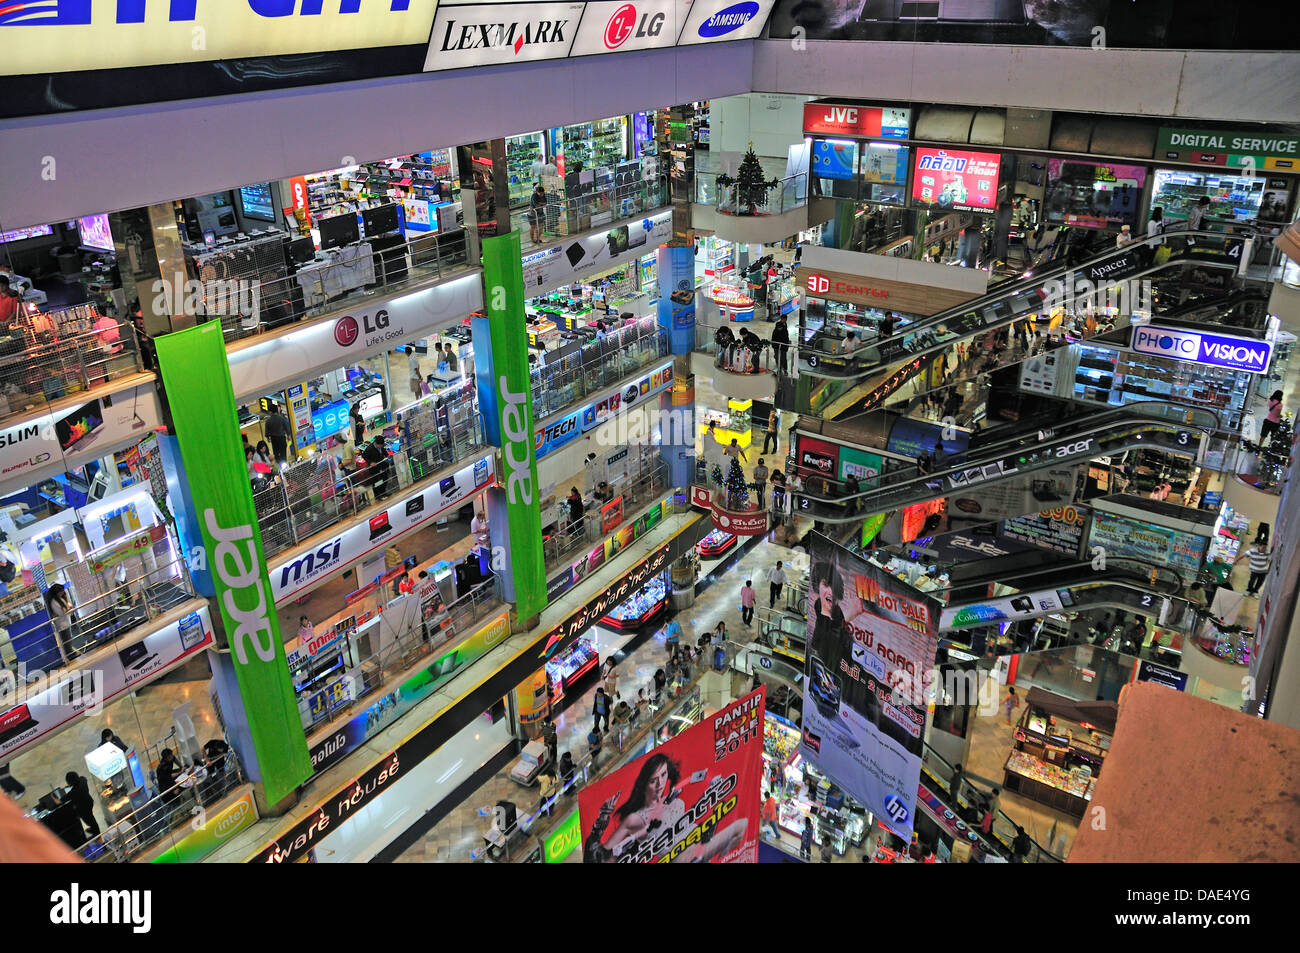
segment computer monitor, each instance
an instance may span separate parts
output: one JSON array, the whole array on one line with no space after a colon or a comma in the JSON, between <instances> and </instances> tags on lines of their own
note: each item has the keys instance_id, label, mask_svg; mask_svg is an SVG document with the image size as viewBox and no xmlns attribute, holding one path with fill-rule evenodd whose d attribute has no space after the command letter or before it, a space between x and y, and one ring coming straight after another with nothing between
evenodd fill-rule
<instances>
[{"instance_id":1,"label":"computer monitor","mask_svg":"<svg viewBox=\"0 0 1300 953\"><path fill-rule=\"evenodd\" d=\"M360 233L356 213L346 212L332 217L318 219L317 224L320 237L320 245L322 249L345 246L359 241Z\"/></svg>"},{"instance_id":2,"label":"computer monitor","mask_svg":"<svg viewBox=\"0 0 1300 953\"><path fill-rule=\"evenodd\" d=\"M363 210L362 217L365 234L368 238L390 233L399 230L399 219L396 205L391 203Z\"/></svg>"},{"instance_id":3,"label":"computer monitor","mask_svg":"<svg viewBox=\"0 0 1300 953\"><path fill-rule=\"evenodd\" d=\"M303 264L314 260L315 247L310 235L290 240L286 243L286 254L290 261L299 264Z\"/></svg>"}]
</instances>

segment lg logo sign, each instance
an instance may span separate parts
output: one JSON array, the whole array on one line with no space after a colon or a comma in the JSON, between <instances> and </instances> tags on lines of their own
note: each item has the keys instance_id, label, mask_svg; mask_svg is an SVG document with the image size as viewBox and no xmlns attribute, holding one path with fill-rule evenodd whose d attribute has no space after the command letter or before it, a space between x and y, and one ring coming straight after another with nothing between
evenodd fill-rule
<instances>
[{"instance_id":1,"label":"lg logo sign","mask_svg":"<svg viewBox=\"0 0 1300 953\"><path fill-rule=\"evenodd\" d=\"M641 14L639 26L637 12L634 4L624 4L617 9L608 21L604 34L604 46L610 50L618 49L632 36L639 38L657 37L661 33L665 18L663 12L652 15Z\"/></svg>"},{"instance_id":2,"label":"lg logo sign","mask_svg":"<svg viewBox=\"0 0 1300 953\"><path fill-rule=\"evenodd\" d=\"M811 293L820 294L827 292L830 287L830 281L824 276L813 274L809 274L807 281L807 285L808 289Z\"/></svg>"},{"instance_id":3,"label":"lg logo sign","mask_svg":"<svg viewBox=\"0 0 1300 953\"><path fill-rule=\"evenodd\" d=\"M349 347L358 339L360 332L360 328L356 319L351 316L344 316L337 321L334 328L334 338L337 344L343 347Z\"/></svg>"}]
</instances>

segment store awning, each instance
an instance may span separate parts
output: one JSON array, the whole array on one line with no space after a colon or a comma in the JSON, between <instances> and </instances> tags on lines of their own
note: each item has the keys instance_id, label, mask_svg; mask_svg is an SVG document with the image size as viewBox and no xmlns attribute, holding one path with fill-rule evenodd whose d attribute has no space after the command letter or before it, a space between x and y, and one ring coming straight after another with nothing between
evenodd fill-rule
<instances>
[{"instance_id":1,"label":"store awning","mask_svg":"<svg viewBox=\"0 0 1300 953\"><path fill-rule=\"evenodd\" d=\"M1072 699L1037 687L1032 687L1026 697L1026 705L1032 709L1040 709L1051 715L1057 716L1079 723L1087 723L1108 734L1113 734L1117 718L1118 706L1114 701L1084 701Z\"/></svg>"}]
</instances>

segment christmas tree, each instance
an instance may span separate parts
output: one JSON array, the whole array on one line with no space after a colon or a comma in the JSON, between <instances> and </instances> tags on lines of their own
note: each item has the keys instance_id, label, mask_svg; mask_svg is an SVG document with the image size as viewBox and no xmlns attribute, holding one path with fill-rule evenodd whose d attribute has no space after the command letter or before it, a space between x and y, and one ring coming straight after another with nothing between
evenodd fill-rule
<instances>
[{"instance_id":1,"label":"christmas tree","mask_svg":"<svg viewBox=\"0 0 1300 953\"><path fill-rule=\"evenodd\" d=\"M756 215L757 209L766 206L769 191L779 185L779 179L765 180L759 160L755 153L751 142L735 177L724 174L717 176L717 185L723 189L735 186L736 206L739 214Z\"/></svg>"},{"instance_id":2,"label":"christmas tree","mask_svg":"<svg viewBox=\"0 0 1300 953\"><path fill-rule=\"evenodd\" d=\"M749 493L743 471L737 459L732 458L726 480L727 508L734 511L747 509L749 501Z\"/></svg>"}]
</instances>

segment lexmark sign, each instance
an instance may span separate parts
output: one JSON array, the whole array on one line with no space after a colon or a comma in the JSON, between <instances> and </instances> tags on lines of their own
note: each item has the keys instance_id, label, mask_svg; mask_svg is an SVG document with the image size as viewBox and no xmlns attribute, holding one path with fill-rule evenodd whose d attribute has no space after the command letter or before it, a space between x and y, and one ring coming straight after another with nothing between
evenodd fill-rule
<instances>
[{"instance_id":1,"label":"lexmark sign","mask_svg":"<svg viewBox=\"0 0 1300 953\"><path fill-rule=\"evenodd\" d=\"M0 74L47 73L53 60L70 70L102 69L413 44L426 41L437 0L27 0L0 0L0 27L16 28L0 31Z\"/></svg>"},{"instance_id":2,"label":"lexmark sign","mask_svg":"<svg viewBox=\"0 0 1300 953\"><path fill-rule=\"evenodd\" d=\"M434 24L425 66L425 71L461 68L567 57L583 11L583 3L550 3L531 4L493 3L440 7Z\"/></svg>"},{"instance_id":3,"label":"lexmark sign","mask_svg":"<svg viewBox=\"0 0 1300 953\"><path fill-rule=\"evenodd\" d=\"M1185 362L1262 374L1268 370L1271 356L1271 345L1267 342L1193 330L1152 325L1134 327L1132 341L1133 350L1141 353L1168 357Z\"/></svg>"}]
</instances>

